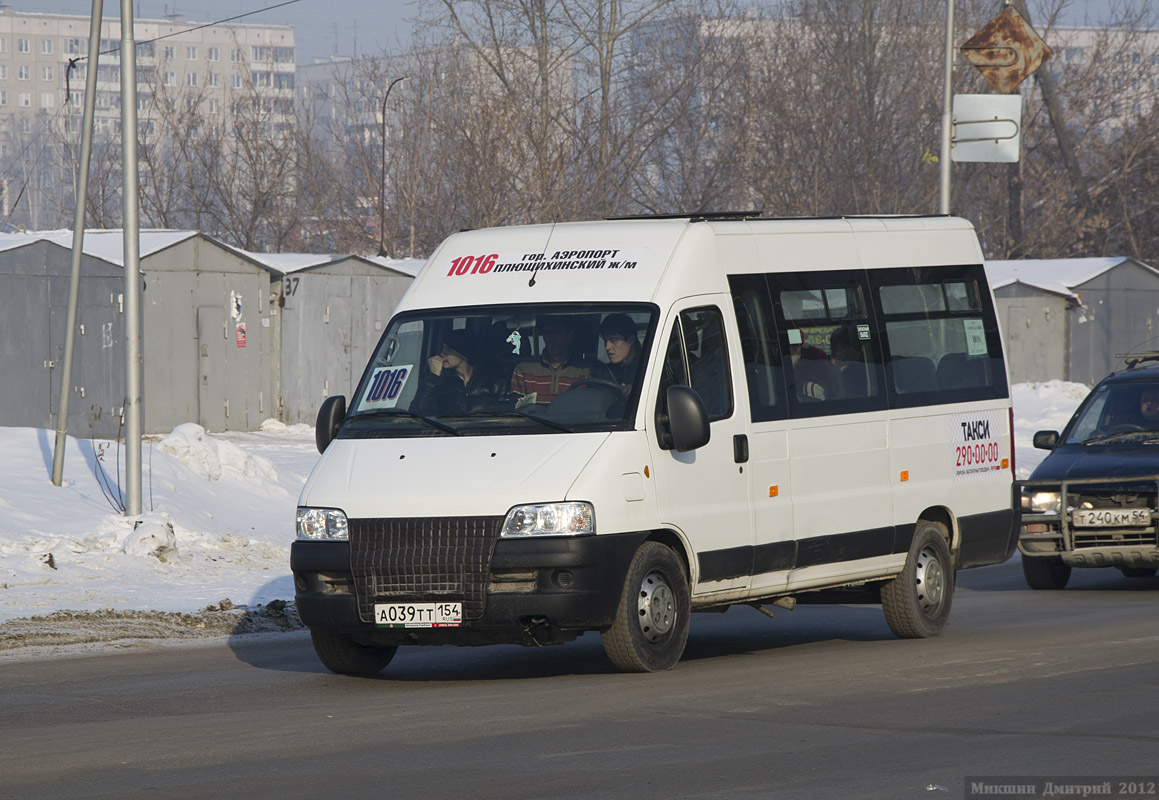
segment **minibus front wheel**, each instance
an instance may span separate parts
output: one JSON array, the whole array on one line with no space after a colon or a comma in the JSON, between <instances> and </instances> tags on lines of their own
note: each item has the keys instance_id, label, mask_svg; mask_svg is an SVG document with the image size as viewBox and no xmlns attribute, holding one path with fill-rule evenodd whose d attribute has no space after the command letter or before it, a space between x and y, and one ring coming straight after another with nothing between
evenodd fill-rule
<instances>
[{"instance_id":1,"label":"minibus front wheel","mask_svg":"<svg viewBox=\"0 0 1159 800\"><path fill-rule=\"evenodd\" d=\"M377 674L388 665L393 658L398 648L394 646L380 646L364 645L355 641L350 635L332 631L311 629L311 637L316 654L325 667L334 673L363 676L371 676Z\"/></svg>"},{"instance_id":2,"label":"minibus front wheel","mask_svg":"<svg viewBox=\"0 0 1159 800\"><path fill-rule=\"evenodd\" d=\"M950 611L955 582L954 567L943 526L939 523L919 519L902 573L881 588L881 597L884 614L891 631L900 638L924 638L937 635L944 630Z\"/></svg>"},{"instance_id":3,"label":"minibus front wheel","mask_svg":"<svg viewBox=\"0 0 1159 800\"><path fill-rule=\"evenodd\" d=\"M605 651L618 670L625 672L652 672L670 669L681 659L688 637L690 612L690 590L682 561L669 547L658 542L649 541L642 544L635 554L630 565L613 625L601 635Z\"/></svg>"}]
</instances>

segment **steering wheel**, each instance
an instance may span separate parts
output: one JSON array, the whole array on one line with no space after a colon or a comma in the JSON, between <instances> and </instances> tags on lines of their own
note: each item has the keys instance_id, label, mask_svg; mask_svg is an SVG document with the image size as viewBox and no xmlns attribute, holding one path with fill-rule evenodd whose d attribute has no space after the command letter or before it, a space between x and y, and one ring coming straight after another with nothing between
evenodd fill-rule
<instances>
[{"instance_id":1,"label":"steering wheel","mask_svg":"<svg viewBox=\"0 0 1159 800\"><path fill-rule=\"evenodd\" d=\"M574 389L590 387L613 390L616 392L617 396L623 396L623 386L610 380L599 378L583 378L573 383L568 389L569 392Z\"/></svg>"},{"instance_id":2,"label":"steering wheel","mask_svg":"<svg viewBox=\"0 0 1159 800\"><path fill-rule=\"evenodd\" d=\"M1106 435L1111 435L1134 432L1143 430L1143 426L1132 423L1120 423L1106 431Z\"/></svg>"}]
</instances>

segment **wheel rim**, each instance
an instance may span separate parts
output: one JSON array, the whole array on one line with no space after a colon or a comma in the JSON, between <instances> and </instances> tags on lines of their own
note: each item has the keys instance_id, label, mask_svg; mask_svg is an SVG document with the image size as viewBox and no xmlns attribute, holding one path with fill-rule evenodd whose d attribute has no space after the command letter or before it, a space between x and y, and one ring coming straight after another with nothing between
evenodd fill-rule
<instances>
[{"instance_id":1,"label":"wheel rim","mask_svg":"<svg viewBox=\"0 0 1159 800\"><path fill-rule=\"evenodd\" d=\"M648 642L656 642L664 638L674 627L676 620L676 610L674 594L661 573L654 571L648 573L642 582L638 597L638 617L642 634Z\"/></svg>"},{"instance_id":2,"label":"wheel rim","mask_svg":"<svg viewBox=\"0 0 1159 800\"><path fill-rule=\"evenodd\" d=\"M935 615L942 603L946 591L945 580L945 572L935 550L931 545L922 549L918 557L916 567L916 586L918 600L923 613L929 616Z\"/></svg>"}]
</instances>

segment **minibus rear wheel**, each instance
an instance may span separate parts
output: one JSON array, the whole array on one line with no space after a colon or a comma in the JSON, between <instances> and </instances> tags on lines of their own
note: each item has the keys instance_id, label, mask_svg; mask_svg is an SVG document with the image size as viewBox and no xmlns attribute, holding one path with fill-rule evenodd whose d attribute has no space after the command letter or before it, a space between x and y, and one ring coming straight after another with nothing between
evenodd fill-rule
<instances>
[{"instance_id":1,"label":"minibus rear wheel","mask_svg":"<svg viewBox=\"0 0 1159 800\"><path fill-rule=\"evenodd\" d=\"M924 638L937 635L944 630L950 611L955 582L954 568L943 525L927 520L920 520L916 526L914 536L902 573L881 588L881 597L884 614L891 631L900 638Z\"/></svg>"},{"instance_id":2,"label":"minibus rear wheel","mask_svg":"<svg viewBox=\"0 0 1159 800\"><path fill-rule=\"evenodd\" d=\"M351 636L337 632L311 629L311 638L317 655L324 666L334 673L363 676L371 676L377 674L388 665L393 658L398 648L394 646L378 646L364 645L354 641Z\"/></svg>"},{"instance_id":3,"label":"minibus rear wheel","mask_svg":"<svg viewBox=\"0 0 1159 800\"><path fill-rule=\"evenodd\" d=\"M645 542L636 552L629 567L614 624L601 635L605 651L617 669L623 672L652 672L670 669L681 659L689 633L690 599L689 586L682 561L669 547L657 542Z\"/></svg>"}]
</instances>

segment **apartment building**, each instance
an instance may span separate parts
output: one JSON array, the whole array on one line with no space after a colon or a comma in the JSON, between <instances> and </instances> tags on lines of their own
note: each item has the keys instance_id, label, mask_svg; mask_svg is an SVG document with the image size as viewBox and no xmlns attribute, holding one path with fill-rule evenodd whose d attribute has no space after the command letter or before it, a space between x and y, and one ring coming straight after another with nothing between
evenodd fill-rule
<instances>
[{"instance_id":1,"label":"apartment building","mask_svg":"<svg viewBox=\"0 0 1159 800\"><path fill-rule=\"evenodd\" d=\"M121 113L121 19L105 17L102 26L99 58L94 60L89 52L90 17L30 12L0 7L0 187L3 191L0 223L36 229L60 225L62 208L71 220L73 169L69 153L79 149L87 71L97 62L95 132L98 139L118 131ZM293 114L295 79L295 32L291 26L228 24L209 26L174 15L164 20L135 19L138 120L146 132L178 104L198 104L204 115L225 119L235 111L239 97L260 98L276 128L278 117Z\"/></svg>"}]
</instances>

